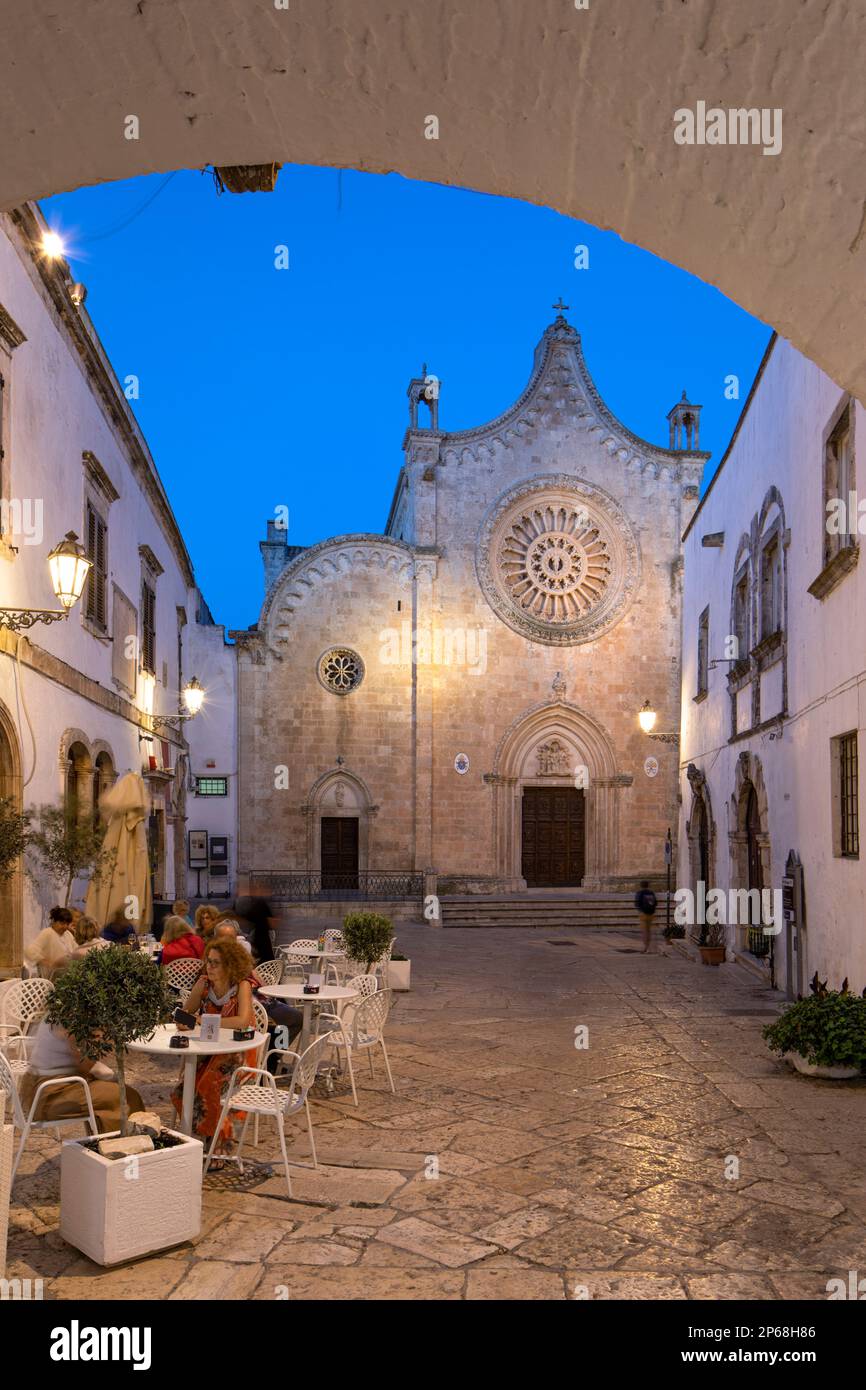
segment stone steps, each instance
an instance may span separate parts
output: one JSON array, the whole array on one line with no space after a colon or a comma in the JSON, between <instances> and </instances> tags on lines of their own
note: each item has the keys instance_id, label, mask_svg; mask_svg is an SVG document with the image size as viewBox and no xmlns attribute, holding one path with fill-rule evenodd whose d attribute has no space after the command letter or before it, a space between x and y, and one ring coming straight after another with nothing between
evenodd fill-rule
<instances>
[{"instance_id":1,"label":"stone steps","mask_svg":"<svg viewBox=\"0 0 866 1390\"><path fill-rule=\"evenodd\" d=\"M550 931L588 927L614 930L639 927L638 917L633 904L633 893L576 893L570 896L557 893L529 892L516 894L444 896L440 898L443 927L520 927ZM657 920L663 920L664 902L660 897Z\"/></svg>"}]
</instances>

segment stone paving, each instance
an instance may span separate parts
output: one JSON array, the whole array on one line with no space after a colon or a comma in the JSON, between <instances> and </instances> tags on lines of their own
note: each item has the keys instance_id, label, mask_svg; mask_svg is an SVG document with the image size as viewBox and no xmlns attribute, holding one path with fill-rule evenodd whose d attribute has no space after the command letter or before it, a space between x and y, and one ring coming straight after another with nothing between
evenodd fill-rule
<instances>
[{"instance_id":1,"label":"stone paving","mask_svg":"<svg viewBox=\"0 0 866 1390\"><path fill-rule=\"evenodd\" d=\"M628 932L399 929L400 946L412 957L413 991L396 997L387 1035L398 1094L390 1096L379 1060L374 1081L362 1066L359 1110L343 1095L312 1104L321 1169L293 1168L294 1200L288 1200L280 1168L207 1176L202 1231L197 1242L104 1272L58 1237L59 1145L49 1131L32 1136L13 1194L6 1278L43 1278L45 1298L294 1299L824 1299L828 1280L866 1269L866 1082L828 1083L800 1076L768 1053L759 1033L781 1000L737 964L710 970L672 951L644 957ZM148 1102L164 1112L173 1069L148 1060L135 1063L134 1076ZM310 1154L298 1120L290 1120L291 1153L306 1165ZM269 1163L277 1149L268 1123L255 1159ZM588 1028L588 1048L575 1048L575 1029Z\"/></svg>"}]
</instances>

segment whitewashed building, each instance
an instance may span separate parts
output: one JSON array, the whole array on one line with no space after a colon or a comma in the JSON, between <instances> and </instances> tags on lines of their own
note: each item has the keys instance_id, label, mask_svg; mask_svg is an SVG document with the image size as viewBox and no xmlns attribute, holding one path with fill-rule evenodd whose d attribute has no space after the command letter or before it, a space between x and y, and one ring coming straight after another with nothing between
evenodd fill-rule
<instances>
[{"instance_id":1,"label":"whitewashed building","mask_svg":"<svg viewBox=\"0 0 866 1390\"><path fill-rule=\"evenodd\" d=\"M194 817L196 774L207 766L207 724L199 734L202 769L192 767L185 733L195 725L155 726L152 715L177 715L181 687L196 673L204 687L209 677L229 704L231 657L197 590L189 557L151 455L62 259L50 260L40 251L45 225L36 207L28 205L0 217L0 609L57 609L46 560L50 551L70 530L80 536L94 565L81 600L64 621L13 630L0 618L0 794L24 808L63 804L78 816L95 816L99 792L126 770L142 771L149 789L154 897L168 899L188 890L186 828ZM24 944L44 923L45 910L64 895L56 883L19 872L0 886L0 968L18 966ZM230 798L220 798L221 818L210 813L209 828L231 838ZM70 901L81 904L87 883L77 881ZM207 673L194 671L192 661L208 654ZM219 748L214 753L221 770L231 761Z\"/></svg>"},{"instance_id":2,"label":"whitewashed building","mask_svg":"<svg viewBox=\"0 0 866 1390\"><path fill-rule=\"evenodd\" d=\"M860 858L858 752L866 718L866 569L860 569L857 523L858 442L866 440L864 409L788 343L772 337L730 445L684 536L683 669L681 748L681 811L678 883L696 892L698 880L721 890L785 888L786 919L777 934L728 917L727 947L762 965L791 996L805 992L815 971L837 989L846 976L853 990L866 987L866 884Z\"/></svg>"}]
</instances>

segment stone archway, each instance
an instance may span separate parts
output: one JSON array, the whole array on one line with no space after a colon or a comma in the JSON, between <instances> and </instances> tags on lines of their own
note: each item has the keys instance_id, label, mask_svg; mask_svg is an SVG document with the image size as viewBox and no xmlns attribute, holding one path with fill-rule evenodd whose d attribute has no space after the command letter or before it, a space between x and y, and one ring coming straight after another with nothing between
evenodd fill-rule
<instances>
[{"instance_id":1,"label":"stone archway","mask_svg":"<svg viewBox=\"0 0 866 1390\"><path fill-rule=\"evenodd\" d=\"M606 228L714 285L784 335L839 383L866 401L866 359L859 350L866 318L866 216L837 113L855 130L866 105L859 55L860 6L851 0L820 6L781 0L631 4L625 23L607 23L603 3L580 9L564 0L534 0L530 6L487 0L379 0L371 7L349 0L241 5L235 0L93 5L90 0L66 0L60 24L55 0L31 0L4 18L5 69L0 87L0 123L5 134L0 210L63 190L156 171L288 162L386 172L525 199ZM702 102L728 112L784 113L782 151L768 158L758 144L677 144L676 113ZM809 74L832 65L832 90Z\"/></svg>"},{"instance_id":2,"label":"stone archway","mask_svg":"<svg viewBox=\"0 0 866 1390\"><path fill-rule=\"evenodd\" d=\"M618 774L612 740L600 723L577 706L560 699L534 706L515 720L499 742L492 772L484 778L493 791L493 836L497 879L510 891L527 888L522 871L522 825L524 788L579 788L585 799L585 863L582 887L600 888L616 873L619 854L619 788L632 782L631 776Z\"/></svg>"},{"instance_id":3,"label":"stone archway","mask_svg":"<svg viewBox=\"0 0 866 1390\"><path fill-rule=\"evenodd\" d=\"M321 873L323 868L323 821L357 821L357 873L362 874L369 870L371 858L372 825L378 810L364 781L352 772L339 768L321 775L313 785L302 809L306 819L307 833L307 869L313 873Z\"/></svg>"},{"instance_id":4,"label":"stone archway","mask_svg":"<svg viewBox=\"0 0 866 1390\"><path fill-rule=\"evenodd\" d=\"M22 878L22 867L20 861L11 876L0 880L0 968L15 968L21 966L23 945ZM21 811L23 802L21 750L14 722L5 705L0 702L0 800L9 801L12 811Z\"/></svg>"},{"instance_id":5,"label":"stone archway","mask_svg":"<svg viewBox=\"0 0 866 1390\"><path fill-rule=\"evenodd\" d=\"M687 775L692 794L692 804L686 826L689 860L689 886L696 895L698 882L703 880L706 893L715 885L716 851L716 828L713 818L709 788L704 773L693 764L688 764Z\"/></svg>"}]
</instances>

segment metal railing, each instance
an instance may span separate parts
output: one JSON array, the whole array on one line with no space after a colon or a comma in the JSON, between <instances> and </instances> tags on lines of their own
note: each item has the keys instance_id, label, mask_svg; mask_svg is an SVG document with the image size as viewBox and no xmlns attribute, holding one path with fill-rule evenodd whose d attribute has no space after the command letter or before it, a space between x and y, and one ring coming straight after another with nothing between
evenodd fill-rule
<instances>
[{"instance_id":1,"label":"metal railing","mask_svg":"<svg viewBox=\"0 0 866 1390\"><path fill-rule=\"evenodd\" d=\"M424 874L408 871L361 871L354 873L335 873L302 870L280 871L252 871L250 880L265 897L285 901L403 899L423 898Z\"/></svg>"}]
</instances>

